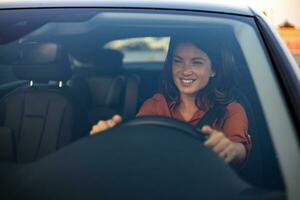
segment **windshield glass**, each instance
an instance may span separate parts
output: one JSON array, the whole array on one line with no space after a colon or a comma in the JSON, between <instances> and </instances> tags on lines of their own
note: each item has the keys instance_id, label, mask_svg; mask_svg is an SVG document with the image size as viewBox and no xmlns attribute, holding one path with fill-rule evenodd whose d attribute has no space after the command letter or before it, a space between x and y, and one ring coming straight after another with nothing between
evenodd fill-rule
<instances>
[{"instance_id":1,"label":"windshield glass","mask_svg":"<svg viewBox=\"0 0 300 200\"><path fill-rule=\"evenodd\" d=\"M160 91L160 78L165 66L171 39L186 37L194 40L198 39L214 50L209 55L221 57L226 62L217 62L212 64L219 65L227 64L223 68L231 81L218 83L237 102L244 108L247 118L247 132L252 143L251 153L248 154L247 162L241 169L236 171L245 180L255 185L270 188L284 190L281 174L271 138L270 131L276 131L271 122L275 120L270 115L266 120L266 102L272 102L274 107L285 109L285 105L275 98L281 99L281 95L276 85L276 80L269 57L255 24L254 19L250 17L200 12L155 11L143 10L77 9L21 9L19 10L5 10L0 12L0 26L5 28L0 29L0 93L1 99L17 88L25 85L44 84L55 84L62 81L69 87L76 87L85 81L86 89L80 89L80 99L84 99L88 102L85 107L88 114L87 130L99 120L109 119L114 113L124 113L131 117L135 116L145 101ZM65 76L65 71L58 76L48 68L64 68L68 66L71 75ZM133 106L125 100L128 96L132 97L136 96L136 103L133 111L127 111ZM137 87L126 86L128 78L136 77ZM44 111L35 111L32 116L40 116ZM184 85L195 80L186 80L180 77ZM5 119L0 121L2 126L7 126ZM272 116L280 115L275 110ZM277 97L272 96L275 89ZM114 80L110 77L119 77ZM176 60L172 62L182 62ZM119 88L114 86L123 86Z\"/></svg>"}]
</instances>

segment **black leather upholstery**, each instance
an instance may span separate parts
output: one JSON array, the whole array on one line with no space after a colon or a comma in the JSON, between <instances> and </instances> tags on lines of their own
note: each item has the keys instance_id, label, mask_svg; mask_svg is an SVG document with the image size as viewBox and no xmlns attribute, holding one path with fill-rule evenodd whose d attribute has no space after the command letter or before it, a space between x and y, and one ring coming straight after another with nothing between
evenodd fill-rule
<instances>
[{"instance_id":1,"label":"black leather upholstery","mask_svg":"<svg viewBox=\"0 0 300 200\"><path fill-rule=\"evenodd\" d=\"M0 137L7 145L6 149L0 149L4 154L3 159L22 163L36 160L70 143L76 131L83 131L83 122L78 124L80 115L84 118L84 112L77 113L84 110L79 102L79 98L76 98L75 93L67 86L60 87L56 84L51 85L47 83L51 80L58 80L62 81L68 79L70 75L68 68L70 66L66 62L67 56L59 45L54 45L56 52L52 53L56 55L50 59L46 59L42 62L42 57L37 63L35 59L44 53L44 45L48 46L50 44L46 43L32 47L32 51L28 50L27 54L33 53L26 59L20 60L14 66L14 70L18 77L27 80L40 80L43 84L35 81L32 86L27 85L16 89L1 99L0 104ZM8 152L15 152L14 154L10 153L8 157ZM8 134L12 135L9 138Z\"/></svg>"},{"instance_id":2,"label":"black leather upholstery","mask_svg":"<svg viewBox=\"0 0 300 200\"><path fill-rule=\"evenodd\" d=\"M1 103L3 106L1 112L4 116L4 122L2 126L7 127L11 129L15 139L15 144L14 151L16 151L16 156L15 160L19 162L30 162L48 154L65 145L71 141L73 121L73 111L72 106L69 101L65 96L64 92L49 88L45 89L28 87L23 87L16 90L3 99Z\"/></svg>"},{"instance_id":3,"label":"black leather upholstery","mask_svg":"<svg viewBox=\"0 0 300 200\"><path fill-rule=\"evenodd\" d=\"M90 64L94 67L88 67L76 70L74 77L72 78L71 85L75 87L77 86L81 87L80 91L88 91L81 94L85 96L90 100L88 106L89 108L88 114L89 122L90 126L96 123L97 121L111 118L115 114L121 114L123 110L124 92L126 84L126 76L122 75L121 71L123 55L121 52L114 50L102 49L89 60ZM84 87L82 83L86 83Z\"/></svg>"}]
</instances>

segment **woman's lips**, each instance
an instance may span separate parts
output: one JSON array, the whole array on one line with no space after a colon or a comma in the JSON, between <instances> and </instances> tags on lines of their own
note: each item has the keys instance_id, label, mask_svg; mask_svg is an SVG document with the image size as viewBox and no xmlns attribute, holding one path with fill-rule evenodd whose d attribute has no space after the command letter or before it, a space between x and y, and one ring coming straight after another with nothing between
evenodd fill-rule
<instances>
[{"instance_id":1,"label":"woman's lips","mask_svg":"<svg viewBox=\"0 0 300 200\"><path fill-rule=\"evenodd\" d=\"M180 78L180 82L185 86L188 86L192 84L196 79L181 78Z\"/></svg>"}]
</instances>

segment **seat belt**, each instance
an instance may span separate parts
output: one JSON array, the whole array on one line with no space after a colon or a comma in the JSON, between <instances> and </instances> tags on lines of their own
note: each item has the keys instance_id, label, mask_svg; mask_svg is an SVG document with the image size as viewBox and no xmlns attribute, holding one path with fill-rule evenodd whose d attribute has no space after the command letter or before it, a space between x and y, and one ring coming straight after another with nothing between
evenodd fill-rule
<instances>
[{"instance_id":1,"label":"seat belt","mask_svg":"<svg viewBox=\"0 0 300 200\"><path fill-rule=\"evenodd\" d=\"M226 110L226 106L224 105L218 105L216 106L215 106L210 109L204 115L196 125L196 129L199 130L205 125L207 125L212 126L214 122L218 119L218 117L224 114Z\"/></svg>"}]
</instances>

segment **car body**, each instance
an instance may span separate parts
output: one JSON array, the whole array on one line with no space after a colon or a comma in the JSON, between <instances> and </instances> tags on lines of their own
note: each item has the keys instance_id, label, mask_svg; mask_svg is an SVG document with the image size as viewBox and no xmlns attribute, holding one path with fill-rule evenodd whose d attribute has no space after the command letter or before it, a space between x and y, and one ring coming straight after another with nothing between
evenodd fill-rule
<instances>
[{"instance_id":1,"label":"car body","mask_svg":"<svg viewBox=\"0 0 300 200\"><path fill-rule=\"evenodd\" d=\"M0 26L7 27L0 30L0 81L1 107L0 130L3 149L1 153L1 184L10 198L102 198L106 199L129 198L175 198L172 194L181 194L177 198L193 199L203 193L203 199L213 199L215 187L220 188L220 195L227 199L286 199L299 199L300 176L298 172L300 167L299 133L300 123L300 71L295 61L278 35L268 24L262 15L246 5L242 6L204 2L136 1L21 1L13 2L3 0L0 4ZM215 156L210 166L199 170L199 175L182 162L201 166L194 148L196 143L180 136L180 132L194 134L187 125L181 122L157 118L133 119L139 107L158 90L159 75L162 71L170 39L177 35L199 36L210 41L215 47L223 50L233 60L232 69L236 74L236 90L237 100L245 107L249 122L249 132L252 136L253 150L245 166L237 170L232 170ZM125 120L125 124L114 128L106 133L88 137L89 128L100 119L109 119L114 113L121 113ZM219 170L229 174L219 181L215 175ZM58 130L55 137L46 131L53 129ZM213 153L200 145L205 155ZM210 172L212 178L199 178ZM175 171L169 170L169 166L175 165ZM96 189L101 179L106 180ZM192 180L192 183L182 184L187 180ZM227 186L232 193L225 193ZM165 190L156 189L157 184ZM206 184L203 180L214 180ZM126 133L121 137L117 136L122 132ZM167 167L160 168L159 163ZM181 178L174 179L174 174ZM191 153L181 155L180 152ZM169 135L173 131L174 137ZM156 155L160 159L153 159Z\"/></svg>"}]
</instances>

